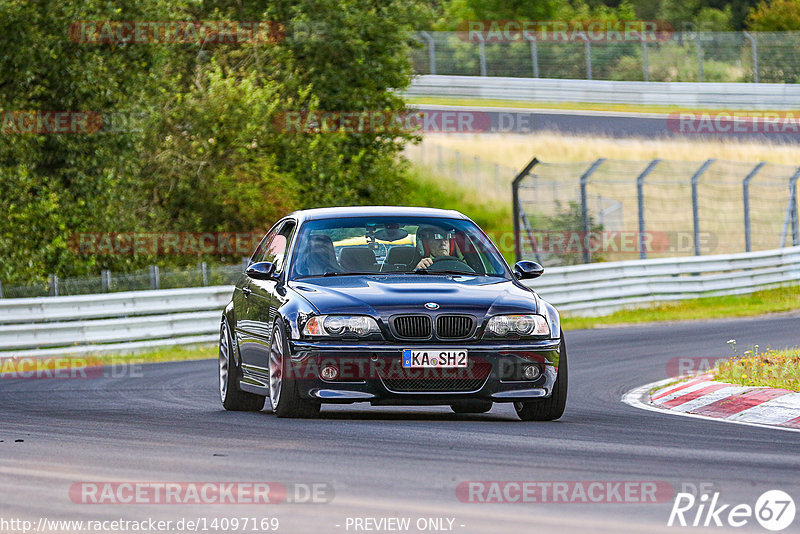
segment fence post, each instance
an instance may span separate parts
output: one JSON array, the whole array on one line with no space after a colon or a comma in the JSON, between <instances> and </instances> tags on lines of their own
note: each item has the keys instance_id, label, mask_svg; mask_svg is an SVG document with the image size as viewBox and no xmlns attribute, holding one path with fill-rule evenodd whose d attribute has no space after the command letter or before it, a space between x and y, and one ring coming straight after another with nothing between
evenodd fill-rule
<instances>
[{"instance_id":1,"label":"fence post","mask_svg":"<svg viewBox=\"0 0 800 534\"><path fill-rule=\"evenodd\" d=\"M535 38L530 38L531 46L531 55L533 70L533 78L539 78L538 48L537 42Z\"/></svg>"},{"instance_id":2,"label":"fence post","mask_svg":"<svg viewBox=\"0 0 800 534\"><path fill-rule=\"evenodd\" d=\"M754 37L748 32L744 30L743 35L750 41L752 50L753 60L753 69L754 83L759 83L758 62L758 52L757 43Z\"/></svg>"},{"instance_id":3,"label":"fence post","mask_svg":"<svg viewBox=\"0 0 800 534\"><path fill-rule=\"evenodd\" d=\"M701 256L700 240L699 217L698 192L698 183L701 176L715 160L713 159L708 159L694 174L691 178L692 202L694 236L694 247L696 256Z\"/></svg>"},{"instance_id":4,"label":"fence post","mask_svg":"<svg viewBox=\"0 0 800 534\"><path fill-rule=\"evenodd\" d=\"M538 159L535 156L518 175L512 180L512 200L513 224L514 238L515 262L521 261L522 257L521 252L521 244L520 217L522 212L520 203L518 190L521 180L526 177L535 165L539 163ZM538 261L539 258L538 247L533 247Z\"/></svg>"},{"instance_id":5,"label":"fence post","mask_svg":"<svg viewBox=\"0 0 800 534\"><path fill-rule=\"evenodd\" d=\"M440 174L443 173L443 152L442 147L441 145L437 145L438 170Z\"/></svg>"},{"instance_id":6,"label":"fence post","mask_svg":"<svg viewBox=\"0 0 800 534\"><path fill-rule=\"evenodd\" d=\"M2 281L0 281L0 298L3 298L3 292Z\"/></svg>"},{"instance_id":7,"label":"fence post","mask_svg":"<svg viewBox=\"0 0 800 534\"><path fill-rule=\"evenodd\" d=\"M494 180L495 184L499 184L499 179L500 174L499 169L499 164L495 163L494 168Z\"/></svg>"},{"instance_id":8,"label":"fence post","mask_svg":"<svg viewBox=\"0 0 800 534\"><path fill-rule=\"evenodd\" d=\"M474 157L474 176L476 183L476 184L480 183L480 157L476 155Z\"/></svg>"},{"instance_id":9,"label":"fence post","mask_svg":"<svg viewBox=\"0 0 800 534\"><path fill-rule=\"evenodd\" d=\"M800 178L800 169L792 176L790 182L790 195L791 209L792 231L792 242L793 246L800 246L800 221L798 221L797 186L798 178Z\"/></svg>"},{"instance_id":10,"label":"fence post","mask_svg":"<svg viewBox=\"0 0 800 534\"><path fill-rule=\"evenodd\" d=\"M53 296L59 296L58 276L54 274L49 275L50 295Z\"/></svg>"},{"instance_id":11,"label":"fence post","mask_svg":"<svg viewBox=\"0 0 800 534\"><path fill-rule=\"evenodd\" d=\"M745 237L745 242L746 252L751 252L751 223L750 214L749 191L749 186L750 182L757 174L766 163L767 162L761 162L755 166L743 181L743 197L744 215Z\"/></svg>"},{"instance_id":12,"label":"fence post","mask_svg":"<svg viewBox=\"0 0 800 534\"><path fill-rule=\"evenodd\" d=\"M480 75L485 77L487 74L486 60L485 51L485 42L481 41L479 44L480 66Z\"/></svg>"},{"instance_id":13,"label":"fence post","mask_svg":"<svg viewBox=\"0 0 800 534\"><path fill-rule=\"evenodd\" d=\"M435 75L436 73L435 43L435 42L429 33L425 31L421 31L420 34L428 43L429 65L429 70L431 75Z\"/></svg>"},{"instance_id":14,"label":"fence post","mask_svg":"<svg viewBox=\"0 0 800 534\"><path fill-rule=\"evenodd\" d=\"M584 263L590 263L591 260L589 246L589 234L590 230L589 225L588 209L587 188L588 179L605 160L605 158L598 158L580 178L580 188L581 208L583 232L583 257Z\"/></svg>"},{"instance_id":15,"label":"fence post","mask_svg":"<svg viewBox=\"0 0 800 534\"><path fill-rule=\"evenodd\" d=\"M646 259L647 255L645 246L646 242L646 238L645 233L646 229L644 215L644 197L643 193L644 179L648 176L661 160L655 158L637 178L637 190L638 212L639 239L640 257L642 259Z\"/></svg>"},{"instance_id":16,"label":"fence post","mask_svg":"<svg viewBox=\"0 0 800 534\"><path fill-rule=\"evenodd\" d=\"M645 82L649 82L649 60L647 42L642 35L642 59L643 77Z\"/></svg>"},{"instance_id":17,"label":"fence post","mask_svg":"<svg viewBox=\"0 0 800 534\"><path fill-rule=\"evenodd\" d=\"M792 226L792 240L794 245L798 245L798 231L797 210L796 187L798 179L800 176L800 168L798 168L789 181L789 199L787 205L783 230L780 244L780 248L784 248L786 246L786 242L790 221Z\"/></svg>"},{"instance_id":18,"label":"fence post","mask_svg":"<svg viewBox=\"0 0 800 534\"><path fill-rule=\"evenodd\" d=\"M208 271L206 262L202 262L201 261L200 266L202 281L202 286L204 287L208 285Z\"/></svg>"},{"instance_id":19,"label":"fence post","mask_svg":"<svg viewBox=\"0 0 800 534\"><path fill-rule=\"evenodd\" d=\"M247 269L250 265L250 258L243 256L242 259L242 271L246 271Z\"/></svg>"},{"instance_id":20,"label":"fence post","mask_svg":"<svg viewBox=\"0 0 800 534\"><path fill-rule=\"evenodd\" d=\"M110 270L101 270L101 286L102 292L109 292L110 288Z\"/></svg>"},{"instance_id":21,"label":"fence post","mask_svg":"<svg viewBox=\"0 0 800 534\"><path fill-rule=\"evenodd\" d=\"M149 268L150 279L150 283L151 289L155 290L156 289L160 289L160 278L159 267L156 265L150 265Z\"/></svg>"},{"instance_id":22,"label":"fence post","mask_svg":"<svg viewBox=\"0 0 800 534\"><path fill-rule=\"evenodd\" d=\"M704 79L703 56L704 54L702 44L699 31L695 36L695 40L697 48L698 70L698 81L703 83Z\"/></svg>"},{"instance_id":23,"label":"fence post","mask_svg":"<svg viewBox=\"0 0 800 534\"><path fill-rule=\"evenodd\" d=\"M461 179L461 155L459 150L455 151L455 168L457 181Z\"/></svg>"},{"instance_id":24,"label":"fence post","mask_svg":"<svg viewBox=\"0 0 800 534\"><path fill-rule=\"evenodd\" d=\"M585 53L586 59L587 79L592 80L592 74L591 51L591 44L589 38L584 36L585 40Z\"/></svg>"}]
</instances>

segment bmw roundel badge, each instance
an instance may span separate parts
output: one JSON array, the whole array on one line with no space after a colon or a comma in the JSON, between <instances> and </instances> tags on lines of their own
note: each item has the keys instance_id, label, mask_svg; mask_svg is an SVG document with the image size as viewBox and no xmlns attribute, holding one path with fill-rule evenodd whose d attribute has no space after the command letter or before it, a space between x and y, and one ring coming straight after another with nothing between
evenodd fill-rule
<instances>
[{"instance_id":1,"label":"bmw roundel badge","mask_svg":"<svg viewBox=\"0 0 800 534\"><path fill-rule=\"evenodd\" d=\"M437 303L433 302L429 302L424 305L426 309L431 310L435 310L439 308L439 306Z\"/></svg>"}]
</instances>

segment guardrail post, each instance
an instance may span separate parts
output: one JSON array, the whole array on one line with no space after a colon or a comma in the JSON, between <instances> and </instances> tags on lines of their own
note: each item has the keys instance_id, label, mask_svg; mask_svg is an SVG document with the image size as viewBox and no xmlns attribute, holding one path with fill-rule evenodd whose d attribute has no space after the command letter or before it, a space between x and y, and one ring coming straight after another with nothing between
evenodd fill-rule
<instances>
[{"instance_id":1,"label":"guardrail post","mask_svg":"<svg viewBox=\"0 0 800 534\"><path fill-rule=\"evenodd\" d=\"M708 159L694 174L691 178L692 202L694 236L694 242L695 256L701 256L700 238L699 217L698 192L698 183L701 176L715 160L713 159Z\"/></svg>"},{"instance_id":2,"label":"guardrail post","mask_svg":"<svg viewBox=\"0 0 800 534\"><path fill-rule=\"evenodd\" d=\"M743 35L750 41L752 50L753 60L753 69L754 83L759 83L758 62L758 52L757 43L754 37L748 32L744 30Z\"/></svg>"},{"instance_id":3,"label":"guardrail post","mask_svg":"<svg viewBox=\"0 0 800 534\"><path fill-rule=\"evenodd\" d=\"M531 56L533 71L533 78L539 78L538 48L537 42L535 38L530 38L531 46Z\"/></svg>"},{"instance_id":4,"label":"guardrail post","mask_svg":"<svg viewBox=\"0 0 800 534\"><path fill-rule=\"evenodd\" d=\"M436 73L435 42L432 37L429 33L425 31L418 32L428 43L429 65L429 70L431 75L435 75Z\"/></svg>"},{"instance_id":5,"label":"guardrail post","mask_svg":"<svg viewBox=\"0 0 800 534\"><path fill-rule=\"evenodd\" d=\"M150 279L150 283L151 289L160 289L160 282L159 267L156 265L150 265L149 268Z\"/></svg>"},{"instance_id":6,"label":"guardrail post","mask_svg":"<svg viewBox=\"0 0 800 534\"><path fill-rule=\"evenodd\" d=\"M589 232L590 234L588 211L587 188L588 179L605 160L605 158L598 158L580 178L580 188L581 208L583 232L583 257L584 263L590 263L591 259L589 247Z\"/></svg>"},{"instance_id":7,"label":"guardrail post","mask_svg":"<svg viewBox=\"0 0 800 534\"><path fill-rule=\"evenodd\" d=\"M202 282L202 286L204 287L208 285L208 271L206 262L202 262L200 263L200 267Z\"/></svg>"},{"instance_id":8,"label":"guardrail post","mask_svg":"<svg viewBox=\"0 0 800 534\"><path fill-rule=\"evenodd\" d=\"M642 46L642 59L643 77L645 82L649 82L649 60L647 43L643 35L641 40Z\"/></svg>"},{"instance_id":9,"label":"guardrail post","mask_svg":"<svg viewBox=\"0 0 800 534\"><path fill-rule=\"evenodd\" d=\"M512 180L512 199L513 225L514 237L515 261L521 261L521 243L520 218L522 213L519 197L519 186L521 181L528 175L535 165L540 162L535 156L518 175ZM533 247L538 261L539 260L538 247Z\"/></svg>"},{"instance_id":10,"label":"guardrail post","mask_svg":"<svg viewBox=\"0 0 800 534\"><path fill-rule=\"evenodd\" d=\"M101 270L101 284L102 292L110 292L110 270L105 270Z\"/></svg>"},{"instance_id":11,"label":"guardrail post","mask_svg":"<svg viewBox=\"0 0 800 534\"><path fill-rule=\"evenodd\" d=\"M757 174L766 163L767 162L761 162L755 166L743 181L743 197L744 215L745 237L745 244L746 252L751 252L751 223L750 214L749 191L749 186L750 182Z\"/></svg>"},{"instance_id":12,"label":"guardrail post","mask_svg":"<svg viewBox=\"0 0 800 534\"><path fill-rule=\"evenodd\" d=\"M487 76L486 58L485 51L485 43L486 42L482 41L479 43L480 75L484 77Z\"/></svg>"},{"instance_id":13,"label":"guardrail post","mask_svg":"<svg viewBox=\"0 0 800 534\"><path fill-rule=\"evenodd\" d=\"M645 244L646 244L645 234L646 230L644 214L644 197L643 193L644 179L648 176L661 160L659 159L654 159L647 167L636 179L637 187L638 215L639 237L640 258L645 260L647 256Z\"/></svg>"},{"instance_id":14,"label":"guardrail post","mask_svg":"<svg viewBox=\"0 0 800 534\"><path fill-rule=\"evenodd\" d=\"M50 296L59 296L58 276L54 274L49 275Z\"/></svg>"}]
</instances>

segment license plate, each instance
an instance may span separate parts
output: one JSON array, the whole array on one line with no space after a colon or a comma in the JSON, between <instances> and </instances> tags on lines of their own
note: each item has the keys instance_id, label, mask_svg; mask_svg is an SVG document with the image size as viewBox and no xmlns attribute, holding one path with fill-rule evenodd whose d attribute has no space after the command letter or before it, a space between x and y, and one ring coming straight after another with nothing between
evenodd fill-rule
<instances>
[{"instance_id":1,"label":"license plate","mask_svg":"<svg viewBox=\"0 0 800 534\"><path fill-rule=\"evenodd\" d=\"M403 349L402 367L407 368L455 368L468 366L468 350L417 349Z\"/></svg>"}]
</instances>

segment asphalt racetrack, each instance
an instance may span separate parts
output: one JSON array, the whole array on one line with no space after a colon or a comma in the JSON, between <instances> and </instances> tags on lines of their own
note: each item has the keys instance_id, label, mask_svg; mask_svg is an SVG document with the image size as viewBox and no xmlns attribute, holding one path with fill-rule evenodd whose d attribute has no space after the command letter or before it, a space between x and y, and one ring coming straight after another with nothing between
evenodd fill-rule
<instances>
[{"instance_id":1,"label":"asphalt racetrack","mask_svg":"<svg viewBox=\"0 0 800 534\"><path fill-rule=\"evenodd\" d=\"M653 481L670 483L675 492L701 486L719 494L720 503L753 505L765 490L780 489L800 500L800 433L687 418L636 409L619 401L626 391L667 376L667 361L678 356L727 356L727 341L735 337L740 347L756 344L778 348L796 345L800 317L791 316L574 331L567 333L570 367L570 394L564 418L554 423L522 423L508 404L496 405L489 414L456 416L446 407L415 408L354 406L325 407L318 420L281 420L268 413L224 412L217 397L216 360L144 365L133 376L78 380L0 380L0 519L51 520L140 520L150 518L165 520L236 517L279 518L278 532L299 533L365 532L356 528L354 518L411 518L409 532L434 531L435 522L416 523L421 518L451 518L453 532L492 534L526 532L670 532L691 530L667 526L674 498L658 503L462 503L455 490L465 481ZM328 503L236 504L85 504L69 495L75 482L109 482L279 482L285 485L320 483L334 491ZM752 516L740 532L765 532ZM704 530L715 532L735 530L726 526ZM800 519L796 519L789 531L797 532ZM371 532L397 532L401 530L375 529ZM686 520L694 520L696 506ZM14 532L7 522L4 532Z\"/></svg>"}]
</instances>

